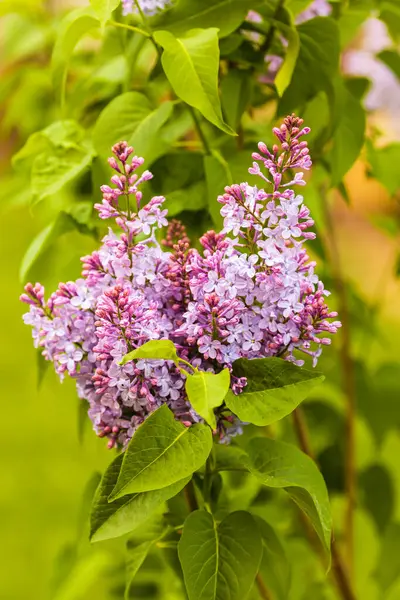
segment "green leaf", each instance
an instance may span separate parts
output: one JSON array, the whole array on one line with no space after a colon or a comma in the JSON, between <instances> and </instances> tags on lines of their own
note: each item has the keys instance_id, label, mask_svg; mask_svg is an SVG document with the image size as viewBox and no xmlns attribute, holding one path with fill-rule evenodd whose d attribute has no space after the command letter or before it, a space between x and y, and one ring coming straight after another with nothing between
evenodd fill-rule
<instances>
[{"instance_id":1,"label":"green leaf","mask_svg":"<svg viewBox=\"0 0 400 600\"><path fill-rule=\"evenodd\" d=\"M90 4L98 17L103 27L110 18L113 11L117 8L120 3L120 0L90 0Z\"/></svg>"},{"instance_id":2,"label":"green leaf","mask_svg":"<svg viewBox=\"0 0 400 600\"><path fill-rule=\"evenodd\" d=\"M282 542L276 533L273 527L263 519L255 515L254 517L257 526L261 534L263 546L263 555L260 567L260 573L268 589L273 593L276 600L287 600L291 583L291 570L289 560Z\"/></svg>"},{"instance_id":3,"label":"green leaf","mask_svg":"<svg viewBox=\"0 0 400 600\"><path fill-rule=\"evenodd\" d=\"M309 518L328 554L330 553L331 533L332 525L328 494L324 480L313 460L292 445L266 438L252 438L247 447L250 462L249 467L250 472L260 480L266 486L276 488L283 488Z\"/></svg>"},{"instance_id":4,"label":"green leaf","mask_svg":"<svg viewBox=\"0 0 400 600\"><path fill-rule=\"evenodd\" d=\"M235 135L233 130L223 122L218 89L219 51L217 29L211 28L206 30L198 29L190 31L185 37L175 38L169 31L159 31L154 34L155 40L164 50L162 57L162 64L166 75L177 96L186 103L200 111L205 118L227 134Z\"/></svg>"},{"instance_id":5,"label":"green leaf","mask_svg":"<svg viewBox=\"0 0 400 600\"><path fill-rule=\"evenodd\" d=\"M317 372L298 367L282 359L276 358L266 358L262 359L239 359L233 363L233 374L238 377L246 377L248 381L246 386L241 394L237 395L230 391L225 400L227 407L242 420L260 426L268 425L288 415L307 397L314 387L318 385L324 380L324 376Z\"/></svg>"},{"instance_id":6,"label":"green leaf","mask_svg":"<svg viewBox=\"0 0 400 600\"><path fill-rule=\"evenodd\" d=\"M160 340L151 340L133 351L125 355L120 362L121 366L135 359L150 359L171 360L177 365L179 361L175 346L172 341L165 339Z\"/></svg>"},{"instance_id":7,"label":"green leaf","mask_svg":"<svg viewBox=\"0 0 400 600\"><path fill-rule=\"evenodd\" d=\"M360 102L346 87L340 79L335 86L335 94L336 98L335 107L335 111L339 118L333 136L330 156L331 170L331 186L337 186L359 156L363 146L365 137L366 117L365 111Z\"/></svg>"},{"instance_id":8,"label":"green leaf","mask_svg":"<svg viewBox=\"0 0 400 600\"><path fill-rule=\"evenodd\" d=\"M278 107L278 115L287 115L293 110L304 104L322 90L331 96L333 92L331 80L338 68L340 51L339 34L338 26L333 19L326 17L317 17L298 26L297 30L299 35L300 47L296 63L289 86L284 91Z\"/></svg>"},{"instance_id":9,"label":"green leaf","mask_svg":"<svg viewBox=\"0 0 400 600\"><path fill-rule=\"evenodd\" d=\"M187 593L190 600L244 600L251 588L258 570L262 555L262 544L260 534L253 518L249 513L242 511L234 512L227 517L218 525L211 514L205 511L199 510L190 514L185 522L182 536L178 545L179 558L182 566Z\"/></svg>"},{"instance_id":10,"label":"green leaf","mask_svg":"<svg viewBox=\"0 0 400 600\"><path fill-rule=\"evenodd\" d=\"M185 188L173 191L168 193L163 207L168 210L168 216L170 217L175 216L183 211L199 211L207 207L207 196L205 182L203 181L198 181Z\"/></svg>"},{"instance_id":11,"label":"green leaf","mask_svg":"<svg viewBox=\"0 0 400 600\"><path fill-rule=\"evenodd\" d=\"M279 23L280 27L288 42L287 48L284 61L275 79L275 85L279 95L281 97L289 85L291 81L296 65L300 49L300 38L296 28L293 25L289 26Z\"/></svg>"},{"instance_id":12,"label":"green leaf","mask_svg":"<svg viewBox=\"0 0 400 600\"><path fill-rule=\"evenodd\" d=\"M61 212L56 219L38 234L31 243L22 260L19 275L21 282L25 282L28 278L31 271L37 262L48 248L61 236L70 231L74 230L76 226L75 222L69 213Z\"/></svg>"},{"instance_id":13,"label":"green leaf","mask_svg":"<svg viewBox=\"0 0 400 600\"><path fill-rule=\"evenodd\" d=\"M385 50L377 54L377 59L378 58L388 66L397 77L400 80L400 58L399 53L393 50Z\"/></svg>"},{"instance_id":14,"label":"green leaf","mask_svg":"<svg viewBox=\"0 0 400 600\"><path fill-rule=\"evenodd\" d=\"M105 473L96 492L93 502L90 520L90 538L92 542L96 542L121 536L132 531L146 520L151 514L156 509L167 500L180 492L190 479L186 478L162 489L147 492L126 495L110 503L108 499L117 481L124 455L121 454L110 464Z\"/></svg>"},{"instance_id":15,"label":"green leaf","mask_svg":"<svg viewBox=\"0 0 400 600\"><path fill-rule=\"evenodd\" d=\"M50 365L50 361L46 360L42 354L43 350L42 348L41 348L37 350L37 389L39 390L40 389L47 371Z\"/></svg>"},{"instance_id":16,"label":"green leaf","mask_svg":"<svg viewBox=\"0 0 400 600\"><path fill-rule=\"evenodd\" d=\"M213 409L221 406L229 389L230 383L230 374L229 369L225 369L217 374L201 371L196 372L192 375L186 373L186 381L185 388L190 404L194 409L210 426L214 431L216 428L216 420Z\"/></svg>"},{"instance_id":17,"label":"green leaf","mask_svg":"<svg viewBox=\"0 0 400 600\"><path fill-rule=\"evenodd\" d=\"M144 157L147 163L151 163L168 150L170 144L160 136L160 130L172 114L173 103L168 101L162 104L154 110L146 96L138 92L127 92L113 99L102 111L95 125L93 132L93 144L98 154L104 158L110 156L112 145L121 140L126 140L128 144L134 147L135 153Z\"/></svg>"},{"instance_id":18,"label":"green leaf","mask_svg":"<svg viewBox=\"0 0 400 600\"><path fill-rule=\"evenodd\" d=\"M220 213L221 206L217 200L218 196L223 194L225 186L232 184L233 180L231 172L228 164L224 158L219 152L214 150L212 155L204 155L204 167L207 187L209 211L216 229L222 229L223 219Z\"/></svg>"},{"instance_id":19,"label":"green leaf","mask_svg":"<svg viewBox=\"0 0 400 600\"><path fill-rule=\"evenodd\" d=\"M246 452L241 448L232 444L217 444L214 446L215 456L215 471L248 471L248 457Z\"/></svg>"},{"instance_id":20,"label":"green leaf","mask_svg":"<svg viewBox=\"0 0 400 600\"><path fill-rule=\"evenodd\" d=\"M83 36L93 29L99 27L100 23L90 8L79 8L67 14L63 20L59 31L56 38L51 61L54 88L61 99L64 97L68 65L74 50L77 44Z\"/></svg>"},{"instance_id":21,"label":"green leaf","mask_svg":"<svg viewBox=\"0 0 400 600\"><path fill-rule=\"evenodd\" d=\"M137 492L144 492L166 487L190 475L204 464L211 450L212 444L212 436L210 428L202 424L196 424L190 427L186 427L175 419L173 414L165 404L150 415L138 428L124 453L122 467L116 484L110 496L110 500L114 500L128 493Z\"/></svg>"},{"instance_id":22,"label":"green leaf","mask_svg":"<svg viewBox=\"0 0 400 600\"><path fill-rule=\"evenodd\" d=\"M129 600L130 594L131 586L135 577L148 555L152 548L154 544L154 540L146 542L132 548L129 548L129 552L128 557L126 568L126 585L125 589L124 600Z\"/></svg>"},{"instance_id":23,"label":"green leaf","mask_svg":"<svg viewBox=\"0 0 400 600\"><path fill-rule=\"evenodd\" d=\"M386 24L388 29L391 36L395 42L399 42L400 38L400 8L398 4L398 0L387 0L380 3L380 13L379 18Z\"/></svg>"},{"instance_id":24,"label":"green leaf","mask_svg":"<svg viewBox=\"0 0 400 600\"><path fill-rule=\"evenodd\" d=\"M372 171L372 176L378 180L388 191L391 196L394 196L400 188L400 171L392 166L400 163L400 143L394 143L382 148L374 148L371 142L368 141L367 146L367 155Z\"/></svg>"},{"instance_id":25,"label":"green leaf","mask_svg":"<svg viewBox=\"0 0 400 600\"><path fill-rule=\"evenodd\" d=\"M246 70L231 69L228 73L222 80L221 85L221 100L223 112L225 116L226 121L231 128L236 131L240 123L242 116L250 102L252 93L252 77L250 72Z\"/></svg>"},{"instance_id":26,"label":"green leaf","mask_svg":"<svg viewBox=\"0 0 400 600\"><path fill-rule=\"evenodd\" d=\"M249 10L255 9L264 3L260 0L178 0L171 9L152 18L150 22L153 30L158 30L162 29L167 30L178 36L183 35L190 29L215 27L219 28L219 33L220 37L224 37L236 30L239 25L243 22Z\"/></svg>"}]
</instances>

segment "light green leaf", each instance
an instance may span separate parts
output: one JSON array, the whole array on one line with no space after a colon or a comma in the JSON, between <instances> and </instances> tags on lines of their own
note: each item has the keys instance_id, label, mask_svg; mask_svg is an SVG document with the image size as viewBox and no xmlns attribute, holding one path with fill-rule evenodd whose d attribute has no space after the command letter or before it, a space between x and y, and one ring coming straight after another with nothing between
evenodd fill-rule
<instances>
[{"instance_id":1,"label":"light green leaf","mask_svg":"<svg viewBox=\"0 0 400 600\"><path fill-rule=\"evenodd\" d=\"M124 600L129 600L130 596L130 592L131 586L135 577L148 555L154 544L154 540L146 542L139 545L129 549L128 558L126 568L126 585L125 589Z\"/></svg>"},{"instance_id":2,"label":"light green leaf","mask_svg":"<svg viewBox=\"0 0 400 600\"><path fill-rule=\"evenodd\" d=\"M75 222L71 216L65 212L61 212L56 219L38 234L31 243L22 260L19 275L21 282L25 282L29 277L30 272L45 251L61 236L70 231L74 230L76 226Z\"/></svg>"},{"instance_id":3,"label":"light green leaf","mask_svg":"<svg viewBox=\"0 0 400 600\"><path fill-rule=\"evenodd\" d=\"M79 560L74 565L71 572L58 590L52 596L53 600L75 600L86 597L90 594L93 587L98 581L104 578L110 563L110 557L109 553L101 551L102 552L95 552L81 556Z\"/></svg>"},{"instance_id":4,"label":"light green leaf","mask_svg":"<svg viewBox=\"0 0 400 600\"><path fill-rule=\"evenodd\" d=\"M178 545L179 558L182 566L187 593L190 600L245 600L251 588L258 570L262 555L262 546L261 537L254 520L250 514L244 511L233 512L218 525L211 514L201 509L190 514L185 522L182 536Z\"/></svg>"},{"instance_id":5,"label":"light green leaf","mask_svg":"<svg viewBox=\"0 0 400 600\"><path fill-rule=\"evenodd\" d=\"M367 147L367 154L368 160L371 166L373 177L377 179L388 191L391 196L395 195L400 188L400 170L392 166L400 163L400 143L394 143L382 148L374 148L371 142L368 140Z\"/></svg>"},{"instance_id":6,"label":"light green leaf","mask_svg":"<svg viewBox=\"0 0 400 600\"><path fill-rule=\"evenodd\" d=\"M82 172L90 167L93 158L93 154L89 146L83 146L67 149L55 149L50 153L44 153L38 156L32 167L31 176L31 188L35 200L39 201L58 192L67 184L79 176Z\"/></svg>"},{"instance_id":7,"label":"light green leaf","mask_svg":"<svg viewBox=\"0 0 400 600\"><path fill-rule=\"evenodd\" d=\"M211 450L212 444L212 436L210 428L202 424L196 424L190 427L186 427L175 419L173 414L168 407L164 404L150 415L137 430L124 453L123 461L118 480L110 496L110 500L114 500L128 493L144 492L166 487L190 475L204 464Z\"/></svg>"},{"instance_id":8,"label":"light green leaf","mask_svg":"<svg viewBox=\"0 0 400 600\"><path fill-rule=\"evenodd\" d=\"M328 494L324 480L314 461L293 445L266 438L253 438L247 446L247 450L250 462L249 467L250 472L260 480L266 486L276 488L283 488L309 518L319 537L326 551L330 555L331 532L332 524Z\"/></svg>"},{"instance_id":9,"label":"light green leaf","mask_svg":"<svg viewBox=\"0 0 400 600\"><path fill-rule=\"evenodd\" d=\"M266 358L262 359L240 359L234 362L233 369L233 374L238 377L246 377L248 381L246 386L241 394L237 395L230 391L225 400L227 407L242 420L260 426L268 425L288 415L303 401L316 385L318 385L324 380L324 376L317 372L298 367L282 359L276 358Z\"/></svg>"},{"instance_id":10,"label":"light green leaf","mask_svg":"<svg viewBox=\"0 0 400 600\"><path fill-rule=\"evenodd\" d=\"M195 372L193 375L187 374L185 388L190 404L194 409L210 426L214 431L216 428L216 420L213 409L221 406L230 386L230 374L229 369L225 369L217 374L201 371Z\"/></svg>"},{"instance_id":11,"label":"light green leaf","mask_svg":"<svg viewBox=\"0 0 400 600\"><path fill-rule=\"evenodd\" d=\"M128 494L110 503L108 499L117 481L124 455L122 453L110 464L105 473L96 492L92 507L90 521L90 538L92 542L96 542L121 536L132 531L146 520L151 514L155 510L167 500L180 492L189 480L189 477L164 488L143 493Z\"/></svg>"},{"instance_id":12,"label":"light green leaf","mask_svg":"<svg viewBox=\"0 0 400 600\"><path fill-rule=\"evenodd\" d=\"M120 3L120 0L90 0L90 4L98 17L103 27L110 18L113 11L117 8Z\"/></svg>"},{"instance_id":13,"label":"light green leaf","mask_svg":"<svg viewBox=\"0 0 400 600\"><path fill-rule=\"evenodd\" d=\"M69 62L75 48L80 39L90 31L99 27L100 23L91 9L85 8L80 8L68 13L61 23L60 31L58 33L54 47L51 62L54 88L61 99L64 97L67 73Z\"/></svg>"},{"instance_id":14,"label":"light green leaf","mask_svg":"<svg viewBox=\"0 0 400 600\"><path fill-rule=\"evenodd\" d=\"M125 355L120 362L121 366L135 359L151 359L170 360L177 364L179 360L175 346L172 341L165 339L160 340L151 340L133 351Z\"/></svg>"},{"instance_id":15,"label":"light green leaf","mask_svg":"<svg viewBox=\"0 0 400 600\"><path fill-rule=\"evenodd\" d=\"M226 121L231 128L236 131L240 123L242 116L251 100L253 83L250 71L244 70L231 69L228 73L222 80L221 85L221 100L223 112L225 116Z\"/></svg>"},{"instance_id":16,"label":"light green leaf","mask_svg":"<svg viewBox=\"0 0 400 600\"><path fill-rule=\"evenodd\" d=\"M188 31L194 28L206 28L215 27L219 28L219 33L220 37L224 37L236 30L239 25L243 22L247 14L250 9L255 9L263 4L263 0L178 0L171 9L152 18L150 22L153 30L158 30L162 29L167 30L178 36L183 35Z\"/></svg>"},{"instance_id":17,"label":"light green leaf","mask_svg":"<svg viewBox=\"0 0 400 600\"><path fill-rule=\"evenodd\" d=\"M170 145L160 137L160 130L172 114L173 102L165 102L154 110L146 96L138 92L127 92L113 99L102 111L95 125L93 132L93 143L98 154L104 158L110 156L112 146L120 140L124 140L134 147L135 153L144 157L148 164L153 161L167 150Z\"/></svg>"},{"instance_id":18,"label":"light green leaf","mask_svg":"<svg viewBox=\"0 0 400 600\"><path fill-rule=\"evenodd\" d=\"M280 539L272 526L263 519L255 515L254 517L257 526L261 534L263 546L263 555L260 567L260 573L268 589L273 593L276 600L287 600L291 583L291 573L290 564L284 547Z\"/></svg>"},{"instance_id":19,"label":"light green leaf","mask_svg":"<svg viewBox=\"0 0 400 600\"><path fill-rule=\"evenodd\" d=\"M332 78L338 70L340 50L339 32L337 24L333 19L326 17L318 17L297 26L300 42L300 48L289 86L285 89L278 107L279 116L288 114L293 110L303 105L320 91L325 91L329 96L333 96Z\"/></svg>"},{"instance_id":20,"label":"light green leaf","mask_svg":"<svg viewBox=\"0 0 400 600\"><path fill-rule=\"evenodd\" d=\"M365 137L366 119L365 111L361 104L346 87L341 80L338 80L335 89L335 112L338 117L337 124L333 136L331 154L330 152L331 174L331 185L336 186L341 182L344 176L352 166L360 154L363 146Z\"/></svg>"},{"instance_id":21,"label":"light green leaf","mask_svg":"<svg viewBox=\"0 0 400 600\"><path fill-rule=\"evenodd\" d=\"M154 34L156 42L163 47L162 63L165 73L172 87L179 98L202 113L205 118L226 133L234 135L233 130L223 122L218 89L219 51L217 29L211 28L206 30L196 29L189 32L185 37L175 38L169 31L159 31Z\"/></svg>"},{"instance_id":22,"label":"light green leaf","mask_svg":"<svg viewBox=\"0 0 400 600\"><path fill-rule=\"evenodd\" d=\"M204 158L204 166L207 186L209 211L216 229L222 229L223 219L220 213L221 206L217 199L219 195L223 195L225 187L233 183L232 175L228 164L224 158L219 152L214 150L212 155L206 155Z\"/></svg>"},{"instance_id":23,"label":"light green leaf","mask_svg":"<svg viewBox=\"0 0 400 600\"><path fill-rule=\"evenodd\" d=\"M295 68L300 48L300 38L296 28L293 26L287 26L281 23L280 28L283 32L288 42L284 61L275 79L275 85L279 95L282 96L284 92L289 85Z\"/></svg>"}]
</instances>

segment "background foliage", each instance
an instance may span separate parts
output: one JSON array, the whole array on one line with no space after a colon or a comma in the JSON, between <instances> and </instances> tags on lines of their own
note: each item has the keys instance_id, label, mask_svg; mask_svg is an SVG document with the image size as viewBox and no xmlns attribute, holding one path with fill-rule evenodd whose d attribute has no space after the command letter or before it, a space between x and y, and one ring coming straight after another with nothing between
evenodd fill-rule
<instances>
[{"instance_id":1,"label":"background foliage","mask_svg":"<svg viewBox=\"0 0 400 600\"><path fill-rule=\"evenodd\" d=\"M400 599L400 466L400 439L399 282L399 194L400 126L399 75L400 10L397 0L332 2L332 14L296 24L296 18L310 3L304 0L231 2L229 12L221 1L180 0L175 8L150 20L157 44L164 50L161 70L158 54L148 37L117 24L143 27L138 18L123 19L113 3L92 1L92 8L28 0L0 4L1 55L0 74L1 257L3 278L2 371L3 427L1 515L4 544L0 598L104 599L123 598L126 551L120 540L88 544L87 513L98 478L112 458L102 442L86 431L72 385L60 383L37 362L28 333L22 325L18 300L22 281L40 279L52 290L59 281L78 276L79 257L94 248L101 233L91 207L100 198L99 187L109 176L105 161L112 143L126 138L147 161L155 175L152 192L166 194L169 211L186 222L192 239L220 222L215 198L226 182L246 180L249 157L259 139L270 142L270 124L295 109L312 128L311 151L315 165L304 197L316 221L318 240L310 244L344 325L340 340L325 352L319 364L327 379L304 403L304 414L310 429L310 442L329 489L337 538L346 557L349 544L349 502L354 496L354 583L359 599ZM263 489L246 475L227 477L230 509L248 508L275 527L262 532L271 556L261 564L273 598L308 599L337 598L335 588L325 580L325 569L305 536L299 516L279 490ZM168 540L161 540L163 555L152 553L152 542L128 543L130 573L146 560L131 588L131 597L177 600L184 597ZM267 428L267 434L283 441L296 441L289 419ZM261 49L266 53L285 57L274 84ZM249 9L260 11L263 21L242 23ZM175 39L193 27L207 30L193 32L179 45Z\"/></svg>"}]
</instances>

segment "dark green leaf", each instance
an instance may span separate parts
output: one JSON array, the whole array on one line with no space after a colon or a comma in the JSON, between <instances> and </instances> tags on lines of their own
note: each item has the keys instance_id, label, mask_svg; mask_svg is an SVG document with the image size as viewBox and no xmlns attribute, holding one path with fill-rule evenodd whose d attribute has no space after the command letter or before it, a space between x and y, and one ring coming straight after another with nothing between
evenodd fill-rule
<instances>
[{"instance_id":1,"label":"dark green leaf","mask_svg":"<svg viewBox=\"0 0 400 600\"><path fill-rule=\"evenodd\" d=\"M225 116L226 121L231 128L236 131L240 123L242 116L246 109L250 101L252 92L252 77L249 71L235 69L230 71L223 79L221 83L221 100L223 112Z\"/></svg>"},{"instance_id":2,"label":"dark green leaf","mask_svg":"<svg viewBox=\"0 0 400 600\"><path fill-rule=\"evenodd\" d=\"M359 156L364 143L364 139L366 123L366 118L365 111L360 103L346 87L340 79L335 87L335 112L339 116L333 136L331 154L330 152L331 174L331 182L332 186L337 186Z\"/></svg>"},{"instance_id":3,"label":"dark green leaf","mask_svg":"<svg viewBox=\"0 0 400 600\"><path fill-rule=\"evenodd\" d=\"M190 514L185 523L181 539L178 546L178 550L189 600L244 600L250 590L258 570L262 555L262 544L260 535L253 518L250 514L243 511L232 513L218 525L211 514L205 511L199 510Z\"/></svg>"},{"instance_id":4,"label":"dark green leaf","mask_svg":"<svg viewBox=\"0 0 400 600\"><path fill-rule=\"evenodd\" d=\"M384 50L376 56L389 67L397 77L400 80L400 57L399 53L393 50Z\"/></svg>"},{"instance_id":5,"label":"dark green leaf","mask_svg":"<svg viewBox=\"0 0 400 600\"><path fill-rule=\"evenodd\" d=\"M170 360L177 364L178 364L178 357L175 346L170 340L164 339L160 340L151 340L133 351L125 355L120 362L121 366L135 359L155 359Z\"/></svg>"},{"instance_id":6,"label":"dark green leaf","mask_svg":"<svg viewBox=\"0 0 400 600\"><path fill-rule=\"evenodd\" d=\"M271 525L259 517L255 516L256 524L262 536L263 550L263 555L260 567L260 573L267 588L273 593L276 600L287 600L291 582L291 573L290 564L284 547L280 539Z\"/></svg>"},{"instance_id":7,"label":"dark green leaf","mask_svg":"<svg viewBox=\"0 0 400 600\"><path fill-rule=\"evenodd\" d=\"M46 373L50 364L50 361L46 360L43 355L42 352L43 352L42 348L41 348L37 350L37 389L41 389L40 388L42 384Z\"/></svg>"},{"instance_id":8,"label":"dark green leaf","mask_svg":"<svg viewBox=\"0 0 400 600\"><path fill-rule=\"evenodd\" d=\"M380 13L379 18L386 24L390 34L394 41L398 42L400 39L400 7L397 0L384 0L380 5Z\"/></svg>"},{"instance_id":9,"label":"dark green leaf","mask_svg":"<svg viewBox=\"0 0 400 600\"><path fill-rule=\"evenodd\" d=\"M216 420L213 409L221 406L230 386L230 374L229 369L225 369L217 374L201 371L196 372L192 375L188 373L186 379L185 389L190 403L194 409L210 426L214 431L216 428Z\"/></svg>"},{"instance_id":10,"label":"dark green leaf","mask_svg":"<svg viewBox=\"0 0 400 600\"><path fill-rule=\"evenodd\" d=\"M392 584L396 581L400 572L400 553L398 552L398 548L400 536L400 523L396 522L392 522L385 532L382 541L381 552L376 571L376 578L383 592L387 592Z\"/></svg>"},{"instance_id":11,"label":"dark green leaf","mask_svg":"<svg viewBox=\"0 0 400 600\"><path fill-rule=\"evenodd\" d=\"M218 89L219 51L217 29L211 28L206 30L197 29L189 32L185 37L176 38L169 31L159 31L155 33L155 39L163 48L162 63L165 73L174 90L178 97L191 106L199 110L205 118L226 133L234 136L234 131L223 122Z\"/></svg>"},{"instance_id":12,"label":"dark green leaf","mask_svg":"<svg viewBox=\"0 0 400 600\"><path fill-rule=\"evenodd\" d=\"M262 5L262 0L178 0L172 9L150 20L153 30L165 29L179 36L194 28L205 28L218 27L220 37L225 37L234 31L244 20L249 10L254 9Z\"/></svg>"},{"instance_id":13,"label":"dark green leaf","mask_svg":"<svg viewBox=\"0 0 400 600\"><path fill-rule=\"evenodd\" d=\"M332 86L331 81L338 68L340 50L338 26L333 19L326 17L317 17L298 26L298 32L300 39L300 48L290 84L286 89L280 101L278 109L279 115L284 115L289 113L294 109L301 106L314 96L321 91L326 91L327 94L332 95Z\"/></svg>"},{"instance_id":14,"label":"dark green leaf","mask_svg":"<svg viewBox=\"0 0 400 600\"><path fill-rule=\"evenodd\" d=\"M222 444L216 444L214 448L215 454L215 471L248 471L248 457L246 452L240 447L229 444L230 445Z\"/></svg>"},{"instance_id":15,"label":"dark green leaf","mask_svg":"<svg viewBox=\"0 0 400 600\"><path fill-rule=\"evenodd\" d=\"M225 400L227 407L242 420L260 426L268 425L288 415L307 397L314 387L324 381L324 376L317 372L298 367L282 359L276 358L266 358L264 359L240 359L234 362L233 369L233 374L238 377L247 377L248 382L242 393L237 395L230 391Z\"/></svg>"},{"instance_id":16,"label":"dark green leaf","mask_svg":"<svg viewBox=\"0 0 400 600\"><path fill-rule=\"evenodd\" d=\"M212 444L212 435L209 427L201 424L196 424L190 427L186 427L175 419L173 414L165 404L150 415L137 430L124 453L122 467L115 487L110 496L110 500L116 499L128 493L136 492L144 492L166 487L190 475L204 464L211 450Z\"/></svg>"},{"instance_id":17,"label":"dark green leaf","mask_svg":"<svg viewBox=\"0 0 400 600\"><path fill-rule=\"evenodd\" d=\"M216 228L221 229L223 221L222 217L220 213L221 206L217 199L219 195L223 195L225 186L231 185L233 181L231 172L228 164L221 154L217 151L213 151L212 155L206 155L204 158L204 165L207 187L209 211Z\"/></svg>"},{"instance_id":18,"label":"dark green leaf","mask_svg":"<svg viewBox=\"0 0 400 600\"><path fill-rule=\"evenodd\" d=\"M168 194L163 208L168 209L168 217L176 216L176 215L183 211L199 211L207 207L208 204L207 199L207 193L204 181L198 181L185 188L173 191Z\"/></svg>"},{"instance_id":19,"label":"dark green leaf","mask_svg":"<svg viewBox=\"0 0 400 600\"><path fill-rule=\"evenodd\" d=\"M108 467L99 485L92 505L91 518L90 538L92 542L96 542L121 536L132 531L147 519L156 508L172 497L179 493L186 484L190 478L184 479L162 489L141 493L126 495L112 502L107 501L116 483L124 456L122 453Z\"/></svg>"},{"instance_id":20,"label":"dark green leaf","mask_svg":"<svg viewBox=\"0 0 400 600\"><path fill-rule=\"evenodd\" d=\"M313 460L292 445L266 438L252 438L247 447L250 462L249 469L264 485L275 488L283 488L309 518L328 554L330 553L331 533L332 525L328 494L324 480Z\"/></svg>"},{"instance_id":21,"label":"dark green leaf","mask_svg":"<svg viewBox=\"0 0 400 600\"><path fill-rule=\"evenodd\" d=\"M125 600L129 600L130 596L130 592L132 583L137 573L154 545L154 541L149 541L129 549L126 569L127 573L127 577L124 598Z\"/></svg>"}]
</instances>

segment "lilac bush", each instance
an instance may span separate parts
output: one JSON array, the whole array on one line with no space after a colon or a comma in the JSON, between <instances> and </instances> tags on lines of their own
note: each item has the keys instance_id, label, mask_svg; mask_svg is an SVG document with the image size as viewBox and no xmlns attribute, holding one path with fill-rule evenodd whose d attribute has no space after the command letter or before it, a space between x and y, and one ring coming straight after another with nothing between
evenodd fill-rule
<instances>
[{"instance_id":1,"label":"lilac bush","mask_svg":"<svg viewBox=\"0 0 400 600\"><path fill-rule=\"evenodd\" d=\"M249 172L261 178L265 189L244 183L227 187L219 199L224 225L221 232L208 231L200 240L202 252L192 248L183 225L174 220L168 224L163 196L155 196L145 205L140 186L153 177L149 171L136 174L144 162L125 141L115 145L109 163L114 172L110 185L102 185L103 201L95 206L101 219L115 221L119 233L110 228L99 249L82 259L82 277L73 282L62 283L46 301L43 286L28 284L21 299L31 306L23 320L32 327L35 344L53 365L61 379L68 375L76 380L78 396L89 403L89 415L98 436L108 438L109 447L126 446L139 424L161 404L166 403L178 419L187 426L201 420L188 401L185 390L185 374L169 360L141 360L120 364L126 354L150 340L168 339L174 342L180 357L196 369L218 373L239 358L281 357L300 366L304 363L302 355L309 355L315 365L322 350L340 325L336 312L329 311L324 299L328 294L315 272L315 262L310 260L303 243L314 238L309 210L292 188L305 185L304 173L312 164L304 136L310 131L298 117L288 116L280 127L273 130L278 142L270 149L261 141ZM240 431L241 424L223 408L218 413L217 430L222 440ZM247 381L231 374L231 389L237 395L245 388ZM164 241L160 244L156 233L167 227Z\"/></svg>"}]
</instances>

